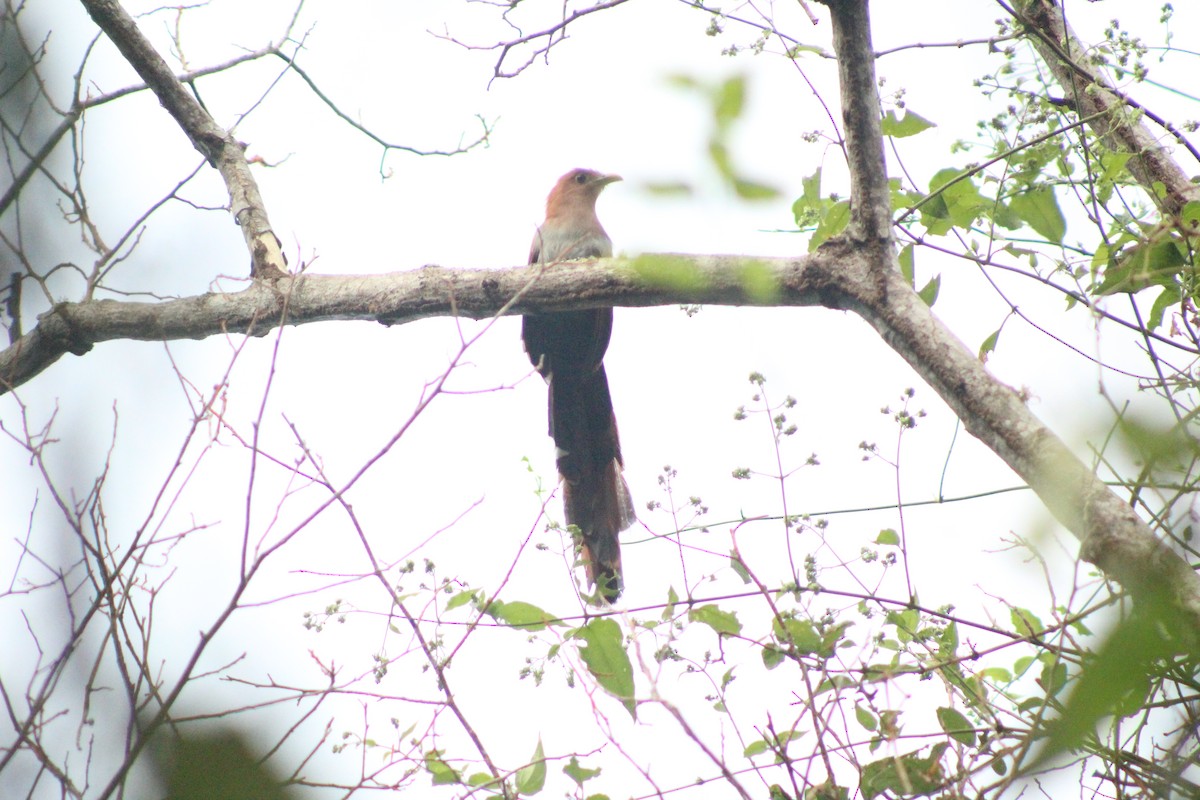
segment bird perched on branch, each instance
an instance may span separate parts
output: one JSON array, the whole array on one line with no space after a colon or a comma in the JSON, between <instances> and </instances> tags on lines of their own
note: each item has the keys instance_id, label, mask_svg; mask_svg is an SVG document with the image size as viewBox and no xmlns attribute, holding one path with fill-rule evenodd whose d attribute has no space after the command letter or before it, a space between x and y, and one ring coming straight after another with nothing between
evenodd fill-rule
<instances>
[{"instance_id":1,"label":"bird perched on branch","mask_svg":"<svg viewBox=\"0 0 1200 800\"><path fill-rule=\"evenodd\" d=\"M549 433L555 443L558 469L563 485L566 523L578 526L581 556L589 581L606 601L614 601L622 590L621 562L618 534L632 524L635 517L630 494L622 473L623 465L616 422L603 361L611 334L613 315L611 307L523 316L522 338L531 361L549 385ZM547 198L546 218L533 239L529 264L612 256L612 243L596 216L595 205L602 188L622 178L577 168L561 177Z\"/></svg>"}]
</instances>

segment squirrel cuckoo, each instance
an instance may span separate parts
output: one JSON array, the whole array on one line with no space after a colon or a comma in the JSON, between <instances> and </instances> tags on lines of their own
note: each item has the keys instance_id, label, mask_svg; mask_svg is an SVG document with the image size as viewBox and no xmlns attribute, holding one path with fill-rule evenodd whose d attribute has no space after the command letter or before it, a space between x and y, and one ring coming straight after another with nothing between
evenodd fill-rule
<instances>
[{"instance_id":1,"label":"squirrel cuckoo","mask_svg":"<svg viewBox=\"0 0 1200 800\"><path fill-rule=\"evenodd\" d=\"M555 444L558 471L563 485L565 520L579 528L581 555L589 582L608 603L616 599L622 590L621 562L618 535L635 521L632 500L622 473L623 465L616 422L603 362L612 329L613 313L611 308L524 315L521 338L532 363L549 385L549 433ZM533 239L529 264L612 256L612 244L594 212L597 198L605 186L622 178L577 168L561 177L547 198L546 218Z\"/></svg>"}]
</instances>

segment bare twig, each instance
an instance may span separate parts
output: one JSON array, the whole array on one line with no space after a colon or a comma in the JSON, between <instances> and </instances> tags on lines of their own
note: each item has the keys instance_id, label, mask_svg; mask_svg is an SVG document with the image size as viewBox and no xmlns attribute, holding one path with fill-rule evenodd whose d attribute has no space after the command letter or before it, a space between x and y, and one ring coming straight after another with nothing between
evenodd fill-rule
<instances>
[{"instance_id":1,"label":"bare twig","mask_svg":"<svg viewBox=\"0 0 1200 800\"><path fill-rule=\"evenodd\" d=\"M319 88L313 78L296 63L295 59L278 50L272 53L289 65L289 69L302 79L316 96L337 116L353 128L366 136L385 150L399 150L422 156L450 156L465 153L481 145L487 145L492 129L484 119L479 118L483 131L476 139L464 145L460 145L452 150L426 150L407 145L396 143L385 139L346 113L327 95Z\"/></svg>"},{"instance_id":2,"label":"bare twig","mask_svg":"<svg viewBox=\"0 0 1200 800\"><path fill-rule=\"evenodd\" d=\"M490 45L471 45L458 40L446 34L433 34L438 38L451 42L469 50L500 50L499 55L493 69L493 81L497 78L509 78L517 76L533 63L538 57L547 53L557 44L567 38L566 29L568 25L585 16L621 5L628 0L607 0L585 8L576 10L565 16L558 22L542 30L510 40ZM536 48L526 61L514 69L506 71L504 67L506 59L514 49L535 42L540 39L547 39L546 44Z\"/></svg>"}]
</instances>

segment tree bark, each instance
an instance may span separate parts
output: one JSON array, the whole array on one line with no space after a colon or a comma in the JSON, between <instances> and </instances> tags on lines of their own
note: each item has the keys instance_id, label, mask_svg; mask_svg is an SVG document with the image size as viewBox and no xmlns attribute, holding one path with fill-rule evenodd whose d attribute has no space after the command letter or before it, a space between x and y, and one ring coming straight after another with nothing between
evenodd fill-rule
<instances>
[{"instance_id":1,"label":"tree bark","mask_svg":"<svg viewBox=\"0 0 1200 800\"><path fill-rule=\"evenodd\" d=\"M272 279L287 274L286 262L279 240L272 230L262 198L245 156L245 146L215 122L208 112L177 79L167 64L140 31L135 22L116 0L80 0L88 13L155 94L196 148L220 173L230 195L230 209L234 222L239 225L251 256L251 275Z\"/></svg>"},{"instance_id":2,"label":"tree bark","mask_svg":"<svg viewBox=\"0 0 1200 800\"><path fill-rule=\"evenodd\" d=\"M42 316L36 327L0 354L0 390L21 385L67 352L82 354L100 341L123 338L152 340L194 338L234 332L260 336L277 325L364 318L390 325L443 314L475 317L602 306L644 306L677 303L753 305L816 305L853 310L867 320L953 408L969 431L990 447L1035 490L1058 520L1082 541L1082 555L1138 596L1166 596L1200 632L1200 577L1026 408L1018 394L991 376L977 358L937 320L899 273L891 233L891 216L866 0L826 0L834 26L854 208L847 232L812 255L790 259L747 259L735 256L657 256L626 263L601 262L477 271L429 267L413 272L374 276L286 276L230 294L209 294L156 304L108 301L60 304ZM113 0L82 0L199 148L223 171L257 267L282 263L255 248L273 239L256 190L242 194L248 174L242 150L182 88ZM1147 159L1145 180L1170 179L1168 190L1190 198L1195 187L1180 186L1139 135L1126 140L1125 117L1114 114L1107 130ZM744 278L752 261L756 280L765 268L774 279L777 292L748 291ZM687 273L688 281L654 279L672 271Z\"/></svg>"},{"instance_id":3,"label":"tree bark","mask_svg":"<svg viewBox=\"0 0 1200 800\"><path fill-rule=\"evenodd\" d=\"M1117 494L1102 483L1049 428L1027 409L1015 392L989 374L980 361L938 320L900 274L890 235L890 204L880 128L880 108L875 82L867 0L824 0L831 12L839 71L854 213L845 235L828 246L842 249L838 272L830 276L848 306L861 315L931 385L960 418L967 429L1000 456L1036 492L1054 516L1081 541L1081 557L1098 566L1137 597L1167 604L1183 614L1192 630L1200 635L1200 577ZM1146 180L1172 180L1169 190L1188 199L1197 189L1182 179L1182 171L1156 147L1147 144L1148 132L1126 130L1121 116L1114 113L1092 123L1106 125L1106 135L1138 150ZM1078 92L1116 100L1110 91ZM1048 0L1039 0L1034 5L1054 7ZM1064 26L1054 36L1071 36Z\"/></svg>"},{"instance_id":4,"label":"tree bark","mask_svg":"<svg viewBox=\"0 0 1200 800\"><path fill-rule=\"evenodd\" d=\"M1190 181L1170 152L1141 120L1142 108L1126 96L1121 95L1085 55L1086 49L1066 22L1059 4L1046 0L1032 0L1020 11L1008 9L1029 33L1027 37L1071 102L1079 117L1093 117L1089 125L1110 150L1133 154L1127 163L1130 172L1151 198L1158 198L1166 215L1177 216L1187 202L1200 201L1200 186ZM1200 155L1174 127L1160 120L1169 133L1200 161ZM1162 193L1155 190L1156 185L1162 187Z\"/></svg>"}]
</instances>

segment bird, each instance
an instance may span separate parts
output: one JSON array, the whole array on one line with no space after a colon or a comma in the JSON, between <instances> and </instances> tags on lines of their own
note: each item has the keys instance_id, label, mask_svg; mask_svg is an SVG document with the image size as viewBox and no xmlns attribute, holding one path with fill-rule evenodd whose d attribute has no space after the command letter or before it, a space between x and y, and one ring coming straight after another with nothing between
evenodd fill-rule
<instances>
[{"instance_id":1,"label":"bird","mask_svg":"<svg viewBox=\"0 0 1200 800\"><path fill-rule=\"evenodd\" d=\"M612 604L624 589L618 533L635 522L633 502L625 479L617 425L603 361L612 332L613 310L609 307L559 312L524 314L522 321L522 340L531 362L548 384L549 434L555 443L557 468L563 487L565 522L578 528L578 548L589 585L596 588L598 598ZM528 263L549 265L568 260L611 257L613 244L596 216L596 202L602 190L622 177L586 169L574 169L560 177L547 198L545 220L534 235Z\"/></svg>"}]
</instances>

